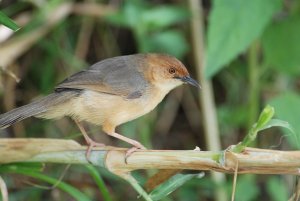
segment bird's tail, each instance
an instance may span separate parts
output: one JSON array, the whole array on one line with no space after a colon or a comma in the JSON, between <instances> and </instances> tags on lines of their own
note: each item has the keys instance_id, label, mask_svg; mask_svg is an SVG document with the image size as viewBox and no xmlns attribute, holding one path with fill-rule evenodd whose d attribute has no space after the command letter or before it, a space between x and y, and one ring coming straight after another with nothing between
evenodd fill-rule
<instances>
[{"instance_id":1,"label":"bird's tail","mask_svg":"<svg viewBox=\"0 0 300 201\"><path fill-rule=\"evenodd\" d=\"M68 91L70 92L56 92L49 95L40 99L36 100L31 103L28 104L12 110L6 113L0 115L0 130L2 127L2 129L10 126L15 123L25 119L32 116L37 116L41 115L45 113L53 108L53 106L63 103L69 100L73 97L79 94L73 91Z\"/></svg>"}]
</instances>

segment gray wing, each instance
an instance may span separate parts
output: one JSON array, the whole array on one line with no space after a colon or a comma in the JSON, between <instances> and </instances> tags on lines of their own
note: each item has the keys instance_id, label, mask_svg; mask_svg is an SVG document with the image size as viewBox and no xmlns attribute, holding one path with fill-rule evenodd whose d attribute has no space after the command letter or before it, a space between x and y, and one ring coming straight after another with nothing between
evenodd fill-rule
<instances>
[{"instance_id":1,"label":"gray wing","mask_svg":"<svg viewBox=\"0 0 300 201\"><path fill-rule=\"evenodd\" d=\"M132 60L128 60L128 56L122 56L104 60L93 65L86 70L81 71L71 76L65 80L56 87L56 90L65 89L84 89L121 96L128 99L132 99L139 98L143 93L146 88L147 84L141 72L139 72L139 67L133 65L139 65L139 62L129 62Z\"/></svg>"}]
</instances>

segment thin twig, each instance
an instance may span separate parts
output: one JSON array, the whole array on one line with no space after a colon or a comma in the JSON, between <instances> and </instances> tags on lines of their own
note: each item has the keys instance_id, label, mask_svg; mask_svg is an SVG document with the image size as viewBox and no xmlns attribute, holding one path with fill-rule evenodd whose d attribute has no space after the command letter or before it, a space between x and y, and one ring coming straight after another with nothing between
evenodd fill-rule
<instances>
[{"instance_id":1,"label":"thin twig","mask_svg":"<svg viewBox=\"0 0 300 201\"><path fill-rule=\"evenodd\" d=\"M32 182L26 181L25 183L33 186L39 188L47 190L51 190L56 188L63 179L66 174L68 169L70 168L71 164L67 164L63 171L57 180L54 184L50 186L40 185Z\"/></svg>"},{"instance_id":2,"label":"thin twig","mask_svg":"<svg viewBox=\"0 0 300 201\"><path fill-rule=\"evenodd\" d=\"M235 170L234 174L233 187L231 201L234 201L236 189L237 180L238 172L238 163L237 161Z\"/></svg>"},{"instance_id":3,"label":"thin twig","mask_svg":"<svg viewBox=\"0 0 300 201\"><path fill-rule=\"evenodd\" d=\"M79 34L78 39L75 50L75 56L79 58L85 60L86 56L88 52L91 41L91 37L94 27L94 19L92 18L86 17L82 19L82 23Z\"/></svg>"},{"instance_id":4,"label":"thin twig","mask_svg":"<svg viewBox=\"0 0 300 201\"><path fill-rule=\"evenodd\" d=\"M193 43L193 50L196 68L198 78L202 87L202 91L199 91L200 97L200 103L202 110L204 130L207 147L210 150L216 151L221 149L221 145L216 112L216 108L214 99L212 83L211 80L206 79L204 75L205 67L205 60L204 23L204 15L202 5L202 1L196 0L189 0L190 9L192 14L191 27ZM221 174L216 173L212 172L212 179L218 184L219 184L215 195L217 201L225 201L227 196L226 197L226 192L222 185L225 180L225 176Z\"/></svg>"},{"instance_id":5,"label":"thin twig","mask_svg":"<svg viewBox=\"0 0 300 201\"><path fill-rule=\"evenodd\" d=\"M8 69L4 67L0 67L0 71L1 70L11 77L12 78L13 78L16 83L19 83L21 80L15 73Z\"/></svg>"},{"instance_id":6,"label":"thin twig","mask_svg":"<svg viewBox=\"0 0 300 201\"><path fill-rule=\"evenodd\" d=\"M7 187L5 183L5 182L1 176L0 177L0 187L2 198L3 201L8 201L9 200L8 197L8 192Z\"/></svg>"},{"instance_id":7,"label":"thin twig","mask_svg":"<svg viewBox=\"0 0 300 201\"><path fill-rule=\"evenodd\" d=\"M295 188L294 192L295 191L291 197L290 197L288 201L298 201L300 196L300 178L298 175L296 178L295 185L294 190Z\"/></svg>"},{"instance_id":8,"label":"thin twig","mask_svg":"<svg viewBox=\"0 0 300 201\"><path fill-rule=\"evenodd\" d=\"M296 180L297 184L296 182L295 192L295 196L294 201L298 201L300 196L300 177L298 176L297 176Z\"/></svg>"}]
</instances>

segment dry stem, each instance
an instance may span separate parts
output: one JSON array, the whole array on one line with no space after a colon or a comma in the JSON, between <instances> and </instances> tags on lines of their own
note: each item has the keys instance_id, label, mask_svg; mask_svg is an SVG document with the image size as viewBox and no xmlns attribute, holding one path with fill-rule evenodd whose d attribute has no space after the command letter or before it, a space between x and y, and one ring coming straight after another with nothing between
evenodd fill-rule
<instances>
[{"instance_id":1,"label":"dry stem","mask_svg":"<svg viewBox=\"0 0 300 201\"><path fill-rule=\"evenodd\" d=\"M237 162L239 165L237 170L239 174L249 173L256 174L285 174L300 175L299 169L300 165L300 151L281 151L261 149L247 148L241 153L235 153L228 151L223 152L219 151L172 150L143 150L133 153L127 160L127 165L124 157L127 149L112 147L107 147L99 149L93 149L91 157L92 163L97 166L105 167L114 173L120 175L128 173L134 170L143 169L178 169L201 170L211 170L219 172L234 174ZM16 162L41 162L56 163L79 164L87 164L88 162L85 157L86 146L82 146L71 140L45 139L17 139L0 139L0 164Z\"/></svg>"}]
</instances>

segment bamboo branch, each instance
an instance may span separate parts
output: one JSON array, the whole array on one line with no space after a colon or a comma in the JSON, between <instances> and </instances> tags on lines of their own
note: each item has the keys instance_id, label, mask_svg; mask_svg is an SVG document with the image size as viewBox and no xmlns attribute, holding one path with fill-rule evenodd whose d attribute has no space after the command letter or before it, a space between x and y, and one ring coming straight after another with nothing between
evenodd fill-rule
<instances>
[{"instance_id":1,"label":"bamboo branch","mask_svg":"<svg viewBox=\"0 0 300 201\"><path fill-rule=\"evenodd\" d=\"M207 151L185 150L140 150L133 153L127 160L127 165L125 162L125 153L127 149L107 146L108 147L93 149L91 156L91 161L93 165L103 167L120 176L129 173L134 170L143 169L173 169L206 170L211 170L219 172L234 174L237 162L239 164L238 169L239 174L249 173L256 174L283 174L300 175L299 166L300 168L300 151L282 151L262 149L247 148L241 153L234 153L229 150L223 151ZM56 163L79 164L89 164L85 156L86 146L82 146L71 140L47 139L0 139L0 164L19 162L39 162Z\"/></svg>"}]
</instances>

